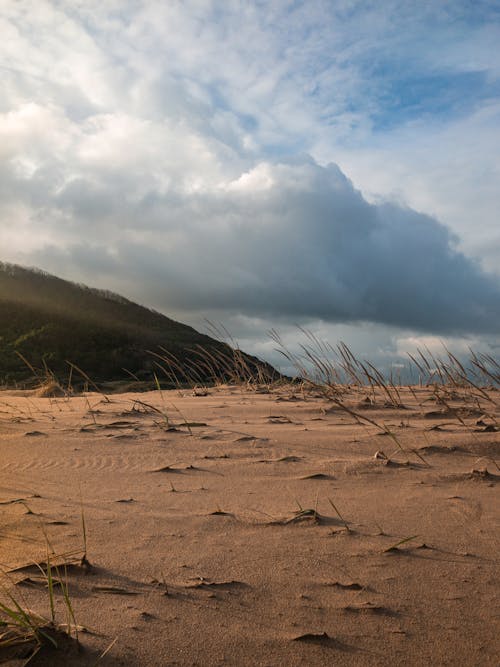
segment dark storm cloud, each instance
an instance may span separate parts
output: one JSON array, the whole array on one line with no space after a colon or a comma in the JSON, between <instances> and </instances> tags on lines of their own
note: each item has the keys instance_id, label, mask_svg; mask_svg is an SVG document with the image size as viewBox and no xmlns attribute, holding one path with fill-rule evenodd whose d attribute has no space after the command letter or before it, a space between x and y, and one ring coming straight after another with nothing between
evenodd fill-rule
<instances>
[{"instance_id":1,"label":"dark storm cloud","mask_svg":"<svg viewBox=\"0 0 500 667\"><path fill-rule=\"evenodd\" d=\"M374 205L367 202L335 164L324 167L305 157L284 163L262 163L233 182L204 193L152 192L131 203L117 196L121 185L113 181L106 198L106 184L99 185L99 196L91 197L92 187L84 182L73 183L61 191L51 206L57 208L58 215L97 216L102 225L92 224L93 238L69 240L62 249L47 247L37 252L35 261L51 268L71 266L104 282L108 279L105 257L109 256L109 276L126 291L158 307L180 309L187 312L215 310L229 314L242 313L260 317L295 319L320 319L326 322L368 321L442 334L497 332L500 326L500 282L456 249L456 240L447 229L433 218L393 204Z\"/></svg>"}]
</instances>

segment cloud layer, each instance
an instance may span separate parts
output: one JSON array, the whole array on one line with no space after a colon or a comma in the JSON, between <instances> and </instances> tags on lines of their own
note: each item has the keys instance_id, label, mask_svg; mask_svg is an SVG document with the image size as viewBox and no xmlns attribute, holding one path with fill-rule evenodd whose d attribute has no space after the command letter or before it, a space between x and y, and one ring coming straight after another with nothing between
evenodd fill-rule
<instances>
[{"instance_id":1,"label":"cloud layer","mask_svg":"<svg viewBox=\"0 0 500 667\"><path fill-rule=\"evenodd\" d=\"M324 168L306 156L285 162L261 162L234 180L227 180L199 189L168 183L161 189L148 190L145 183L130 182L118 171L102 168L99 179L81 175L51 193L46 173L25 178L22 184L10 174L9 189L30 192L31 209L50 236L30 254L35 259L68 272L78 266L82 274L99 278L100 283L119 282L133 292L136 284L159 307L208 312L212 310L289 319L321 319L327 322L369 321L434 332L495 332L499 326L500 285L498 279L485 273L479 266L456 250L453 235L433 218L394 204L369 204L334 163Z\"/></svg>"}]
</instances>

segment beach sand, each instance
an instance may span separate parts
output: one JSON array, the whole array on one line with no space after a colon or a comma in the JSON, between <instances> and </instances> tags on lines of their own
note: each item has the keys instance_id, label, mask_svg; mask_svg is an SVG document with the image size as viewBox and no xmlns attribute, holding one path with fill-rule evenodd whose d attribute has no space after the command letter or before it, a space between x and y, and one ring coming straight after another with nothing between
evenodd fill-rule
<instances>
[{"instance_id":1,"label":"beach sand","mask_svg":"<svg viewBox=\"0 0 500 667\"><path fill-rule=\"evenodd\" d=\"M57 650L45 649L29 661L18 652L0 652L6 665L91 665L110 647L97 665L161 666L166 665L233 666L405 665L496 666L500 663L498 609L500 435L492 425L500 410L492 403L456 412L434 402L429 388L402 389L403 408L386 407L382 395L368 402L365 391L354 390L342 399L350 409L379 425L362 422L321 395L287 386L266 393L224 386L199 392L180 391L46 398L23 392L0 392L0 560L4 586L28 607L48 618L50 611L45 583L34 563L46 560L47 541L56 554L66 554L69 593L80 630L81 652L75 653L72 643ZM55 589L57 619L66 623L64 597ZM88 568L78 565L84 543L82 513L85 525ZM489 394L498 405L498 393Z\"/></svg>"}]
</instances>

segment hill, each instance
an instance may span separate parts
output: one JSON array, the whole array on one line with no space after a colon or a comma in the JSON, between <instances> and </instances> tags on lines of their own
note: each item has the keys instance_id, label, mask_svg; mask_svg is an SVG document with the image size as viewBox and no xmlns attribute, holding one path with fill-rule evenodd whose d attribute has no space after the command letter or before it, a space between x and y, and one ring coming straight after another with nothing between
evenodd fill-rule
<instances>
[{"instance_id":1,"label":"hill","mask_svg":"<svg viewBox=\"0 0 500 667\"><path fill-rule=\"evenodd\" d=\"M58 278L42 271L0 262L0 384L9 385L31 381L36 374L44 376L48 370L58 378L65 381L71 372L74 381L83 377L71 364L81 369L96 383L131 379L131 374L142 380L151 380L155 370L161 378L173 381L191 379L210 382L214 375L229 374L229 359L235 359L255 373L259 366L263 372L272 374L275 370L251 356L236 352L227 345L163 315L111 292L95 289ZM169 359L170 363L161 361L151 353L156 352ZM160 372L158 363L168 368L169 374Z\"/></svg>"}]
</instances>

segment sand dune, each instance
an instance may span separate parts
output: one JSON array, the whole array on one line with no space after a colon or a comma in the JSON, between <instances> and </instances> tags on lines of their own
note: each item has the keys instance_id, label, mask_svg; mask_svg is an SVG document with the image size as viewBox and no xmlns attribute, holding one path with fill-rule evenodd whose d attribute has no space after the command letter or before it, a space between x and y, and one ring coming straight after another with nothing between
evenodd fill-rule
<instances>
[{"instance_id":1,"label":"sand dune","mask_svg":"<svg viewBox=\"0 0 500 667\"><path fill-rule=\"evenodd\" d=\"M386 407L381 396L367 402L363 393L352 391L345 403L357 415L366 415L373 423L364 422L321 396L286 387L263 393L225 386L203 392L175 392L42 398L17 392L0 392L0 557L4 586L28 607L48 617L47 583L34 563L47 559L47 540L56 554L65 554L69 592L80 631L81 653L69 642L57 651L45 648L29 660L29 649L0 649L0 662L11 665L91 665L114 642L97 664L149 666L174 665L497 665L499 661L498 592L499 479L500 436L495 426L499 408L489 406L487 416L457 402L449 410L432 403L429 389L402 390L405 408ZM55 590L57 618L65 623L63 596ZM85 520L87 565L79 565L83 547L82 512Z\"/></svg>"}]
</instances>

